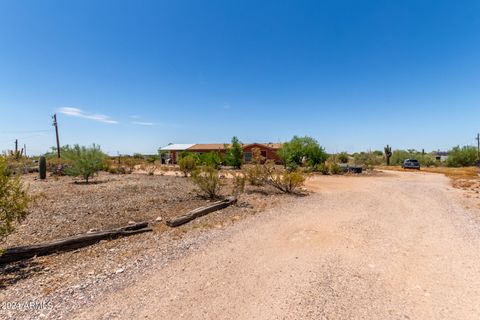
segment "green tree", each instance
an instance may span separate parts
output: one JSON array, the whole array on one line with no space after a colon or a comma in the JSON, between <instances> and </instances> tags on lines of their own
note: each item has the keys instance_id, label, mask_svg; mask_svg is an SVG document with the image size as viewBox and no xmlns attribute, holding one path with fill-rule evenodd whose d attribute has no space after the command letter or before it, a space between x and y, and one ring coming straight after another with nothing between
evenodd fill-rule
<instances>
[{"instance_id":1,"label":"green tree","mask_svg":"<svg viewBox=\"0 0 480 320\"><path fill-rule=\"evenodd\" d=\"M313 167L318 164L324 163L328 156L323 147L321 147L315 139L307 136L303 137L294 136L289 142L284 143L277 153L283 162L286 167L290 169L294 169L299 166L301 166L305 162L308 166Z\"/></svg>"},{"instance_id":2,"label":"green tree","mask_svg":"<svg viewBox=\"0 0 480 320\"><path fill-rule=\"evenodd\" d=\"M107 156L101 151L100 146L94 144L90 147L80 146L77 143L74 147L67 151L66 150L62 156L71 164L64 170L67 175L76 177L80 176L88 183L90 178L95 175L104 168L103 161Z\"/></svg>"},{"instance_id":3,"label":"green tree","mask_svg":"<svg viewBox=\"0 0 480 320\"><path fill-rule=\"evenodd\" d=\"M231 146L227 148L227 150L226 161L227 165L232 166L237 169L240 169L242 165L243 161L243 149L241 144L238 138L234 136L231 141Z\"/></svg>"},{"instance_id":4,"label":"green tree","mask_svg":"<svg viewBox=\"0 0 480 320\"><path fill-rule=\"evenodd\" d=\"M26 189L21 182L18 176L14 177L10 176L5 157L0 157L0 240L4 240L4 238L14 230L14 222L21 222L26 217L28 205L31 199L28 194Z\"/></svg>"}]
</instances>

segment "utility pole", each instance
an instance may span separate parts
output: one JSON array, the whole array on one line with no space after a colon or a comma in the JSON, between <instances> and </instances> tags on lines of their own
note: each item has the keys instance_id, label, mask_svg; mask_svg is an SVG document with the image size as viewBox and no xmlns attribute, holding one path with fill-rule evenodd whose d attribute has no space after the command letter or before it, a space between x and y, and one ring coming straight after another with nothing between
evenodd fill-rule
<instances>
[{"instance_id":1,"label":"utility pole","mask_svg":"<svg viewBox=\"0 0 480 320\"><path fill-rule=\"evenodd\" d=\"M477 159L480 160L480 133L477 133L477 138L476 136L477 144Z\"/></svg>"},{"instance_id":2,"label":"utility pole","mask_svg":"<svg viewBox=\"0 0 480 320\"><path fill-rule=\"evenodd\" d=\"M52 118L53 118L53 125L55 128L56 135L57 153L58 158L60 158L61 157L60 150L59 134L58 129L58 124L56 114L54 114Z\"/></svg>"}]
</instances>

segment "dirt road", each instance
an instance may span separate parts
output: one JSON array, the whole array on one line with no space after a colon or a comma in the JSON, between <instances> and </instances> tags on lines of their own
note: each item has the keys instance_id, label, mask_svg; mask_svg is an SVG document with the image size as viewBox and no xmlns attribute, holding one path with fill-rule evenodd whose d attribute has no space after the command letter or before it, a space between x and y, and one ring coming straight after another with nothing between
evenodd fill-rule
<instances>
[{"instance_id":1,"label":"dirt road","mask_svg":"<svg viewBox=\"0 0 480 320\"><path fill-rule=\"evenodd\" d=\"M93 309L80 310L75 318L170 319L480 319L480 230L473 216L478 209L466 209L461 202L459 192L449 187L448 179L439 174L390 173L391 176L363 178L341 177L319 177L309 182L309 187L318 192L308 197L295 199L287 206L237 224L230 229L228 235L150 274L136 284L98 301Z\"/></svg>"}]
</instances>

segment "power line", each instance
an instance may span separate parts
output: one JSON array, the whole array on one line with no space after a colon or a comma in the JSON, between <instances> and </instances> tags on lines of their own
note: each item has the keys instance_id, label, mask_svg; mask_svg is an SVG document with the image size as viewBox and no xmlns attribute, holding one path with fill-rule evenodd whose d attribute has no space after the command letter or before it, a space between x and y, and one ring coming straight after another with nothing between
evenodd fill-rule
<instances>
[{"instance_id":1,"label":"power line","mask_svg":"<svg viewBox=\"0 0 480 320\"><path fill-rule=\"evenodd\" d=\"M12 131L0 131L0 134L16 134L27 133L44 132L48 132L52 130L50 129L46 129L44 130L30 130Z\"/></svg>"}]
</instances>

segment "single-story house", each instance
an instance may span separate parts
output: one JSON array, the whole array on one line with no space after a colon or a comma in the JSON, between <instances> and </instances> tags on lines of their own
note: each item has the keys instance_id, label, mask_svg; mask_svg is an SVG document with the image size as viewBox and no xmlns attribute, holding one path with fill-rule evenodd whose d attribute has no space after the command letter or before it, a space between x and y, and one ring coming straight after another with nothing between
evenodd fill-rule
<instances>
[{"instance_id":1,"label":"single-story house","mask_svg":"<svg viewBox=\"0 0 480 320\"><path fill-rule=\"evenodd\" d=\"M178 154L184 152L188 152L202 154L208 152L217 152L221 154L226 152L227 148L231 145L227 144L170 144L159 149L166 153L166 161L173 164L177 163ZM272 160L277 163L281 163L281 161L277 154L278 149L281 147L281 143L253 143L249 144L242 144L244 162L248 163L252 161L253 153L253 149L258 148L262 156L268 160Z\"/></svg>"}]
</instances>

